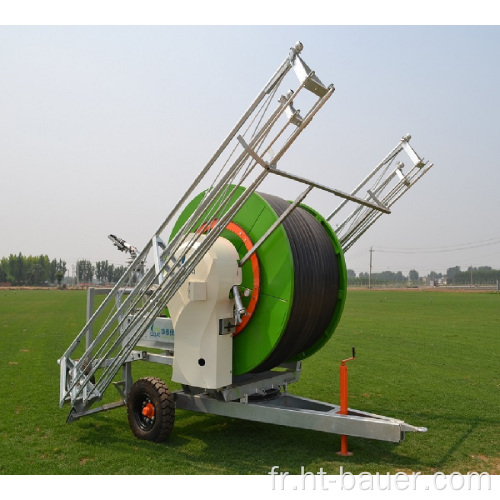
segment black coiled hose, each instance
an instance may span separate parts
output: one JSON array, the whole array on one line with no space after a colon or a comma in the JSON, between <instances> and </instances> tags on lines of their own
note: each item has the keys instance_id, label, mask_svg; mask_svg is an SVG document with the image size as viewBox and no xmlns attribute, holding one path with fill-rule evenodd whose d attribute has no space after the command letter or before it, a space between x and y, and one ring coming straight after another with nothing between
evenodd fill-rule
<instances>
[{"instance_id":1,"label":"black coiled hose","mask_svg":"<svg viewBox=\"0 0 500 500\"><path fill-rule=\"evenodd\" d=\"M339 295L339 269L332 241L319 221L303 208L297 207L282 223L288 238L294 262L294 286L293 301L287 325L278 343L268 358L252 371L257 372L269 370L297 356L315 344L324 334L332 319ZM275 196L259 193L279 216L289 207L289 202Z\"/></svg>"}]
</instances>

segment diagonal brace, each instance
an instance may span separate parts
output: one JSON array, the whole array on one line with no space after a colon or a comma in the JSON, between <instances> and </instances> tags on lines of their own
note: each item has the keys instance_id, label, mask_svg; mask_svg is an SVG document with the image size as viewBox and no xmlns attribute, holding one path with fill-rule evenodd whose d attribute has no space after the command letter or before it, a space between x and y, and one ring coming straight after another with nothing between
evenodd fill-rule
<instances>
[{"instance_id":1,"label":"diagonal brace","mask_svg":"<svg viewBox=\"0 0 500 500\"><path fill-rule=\"evenodd\" d=\"M256 153L246 142L241 135L238 135L237 138L240 143L249 155L260 165L264 168L266 169L275 168L275 165L270 164L267 162Z\"/></svg>"},{"instance_id":2,"label":"diagonal brace","mask_svg":"<svg viewBox=\"0 0 500 500\"><path fill-rule=\"evenodd\" d=\"M391 212L388 208L382 205L375 204L361 198L351 195L339 190L331 188L307 179L273 168L269 168L269 172L301 183L307 184L311 186L330 193L342 198L353 201L357 203L373 209L383 213L390 214Z\"/></svg>"}]
</instances>

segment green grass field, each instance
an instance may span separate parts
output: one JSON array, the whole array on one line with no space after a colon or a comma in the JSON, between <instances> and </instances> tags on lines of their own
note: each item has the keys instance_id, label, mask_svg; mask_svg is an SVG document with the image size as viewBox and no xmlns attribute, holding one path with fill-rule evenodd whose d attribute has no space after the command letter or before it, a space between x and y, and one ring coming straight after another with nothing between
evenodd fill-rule
<instances>
[{"instance_id":1,"label":"green grass field","mask_svg":"<svg viewBox=\"0 0 500 500\"><path fill-rule=\"evenodd\" d=\"M69 408L58 409L59 373L58 359L84 324L86 293L79 291L56 291L0 290L0 474L266 474L273 465L297 475L302 465L307 470L338 474L340 466L351 473L370 472L479 472L500 473L500 293L454 293L430 291L350 291L340 325L328 345L304 362L301 381L289 387L291 393L334 403L339 403L339 366L342 359L350 356L352 346L356 347L357 359L349 364L349 407L402 419L411 424L429 428L428 434L408 434L401 445L356 438L348 439L352 457L338 457L340 436L181 411L177 412L174 430L168 443L156 444L136 439L129 428L124 407L87 417L70 424L65 423ZM149 375L161 377L170 385L170 368L139 362L134 364L134 378ZM110 387L112 399L118 399L118 393Z\"/></svg>"}]
</instances>

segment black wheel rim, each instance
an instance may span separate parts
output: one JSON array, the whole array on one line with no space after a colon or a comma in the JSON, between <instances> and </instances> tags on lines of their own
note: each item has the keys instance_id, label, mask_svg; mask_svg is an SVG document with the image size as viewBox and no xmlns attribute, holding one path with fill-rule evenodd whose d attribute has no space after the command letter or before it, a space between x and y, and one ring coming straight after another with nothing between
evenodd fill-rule
<instances>
[{"instance_id":1,"label":"black wheel rim","mask_svg":"<svg viewBox=\"0 0 500 500\"><path fill-rule=\"evenodd\" d=\"M142 430L146 432L151 430L154 427L156 419L155 418L156 413L156 409L152 400L150 396L146 393L142 393L137 396L134 406L134 416L138 426ZM151 410L152 407L152 413L147 410Z\"/></svg>"}]
</instances>

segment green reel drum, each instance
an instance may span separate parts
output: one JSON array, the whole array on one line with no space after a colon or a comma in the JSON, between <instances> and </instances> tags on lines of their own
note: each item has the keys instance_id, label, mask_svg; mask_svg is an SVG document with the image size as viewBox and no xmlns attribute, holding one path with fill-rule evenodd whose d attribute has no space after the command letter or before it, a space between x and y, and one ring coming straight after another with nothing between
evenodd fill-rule
<instances>
[{"instance_id":1,"label":"green reel drum","mask_svg":"<svg viewBox=\"0 0 500 500\"><path fill-rule=\"evenodd\" d=\"M299 205L277 228L242 266L242 283L240 287L240 294L247 313L236 329L233 340L233 375L269 370L283 363L303 360L321 348L332 335L340 319L345 302L347 285L345 261L339 241L329 224L319 213L304 205ZM241 259L289 206L289 202L275 196L254 192L249 199L228 225L221 236L233 244ZM175 224L171 237L177 233L202 201L205 193L200 193L186 207ZM201 226L192 231L207 232L215 221L208 220ZM240 196L245 188L237 188L231 201Z\"/></svg>"}]
</instances>

